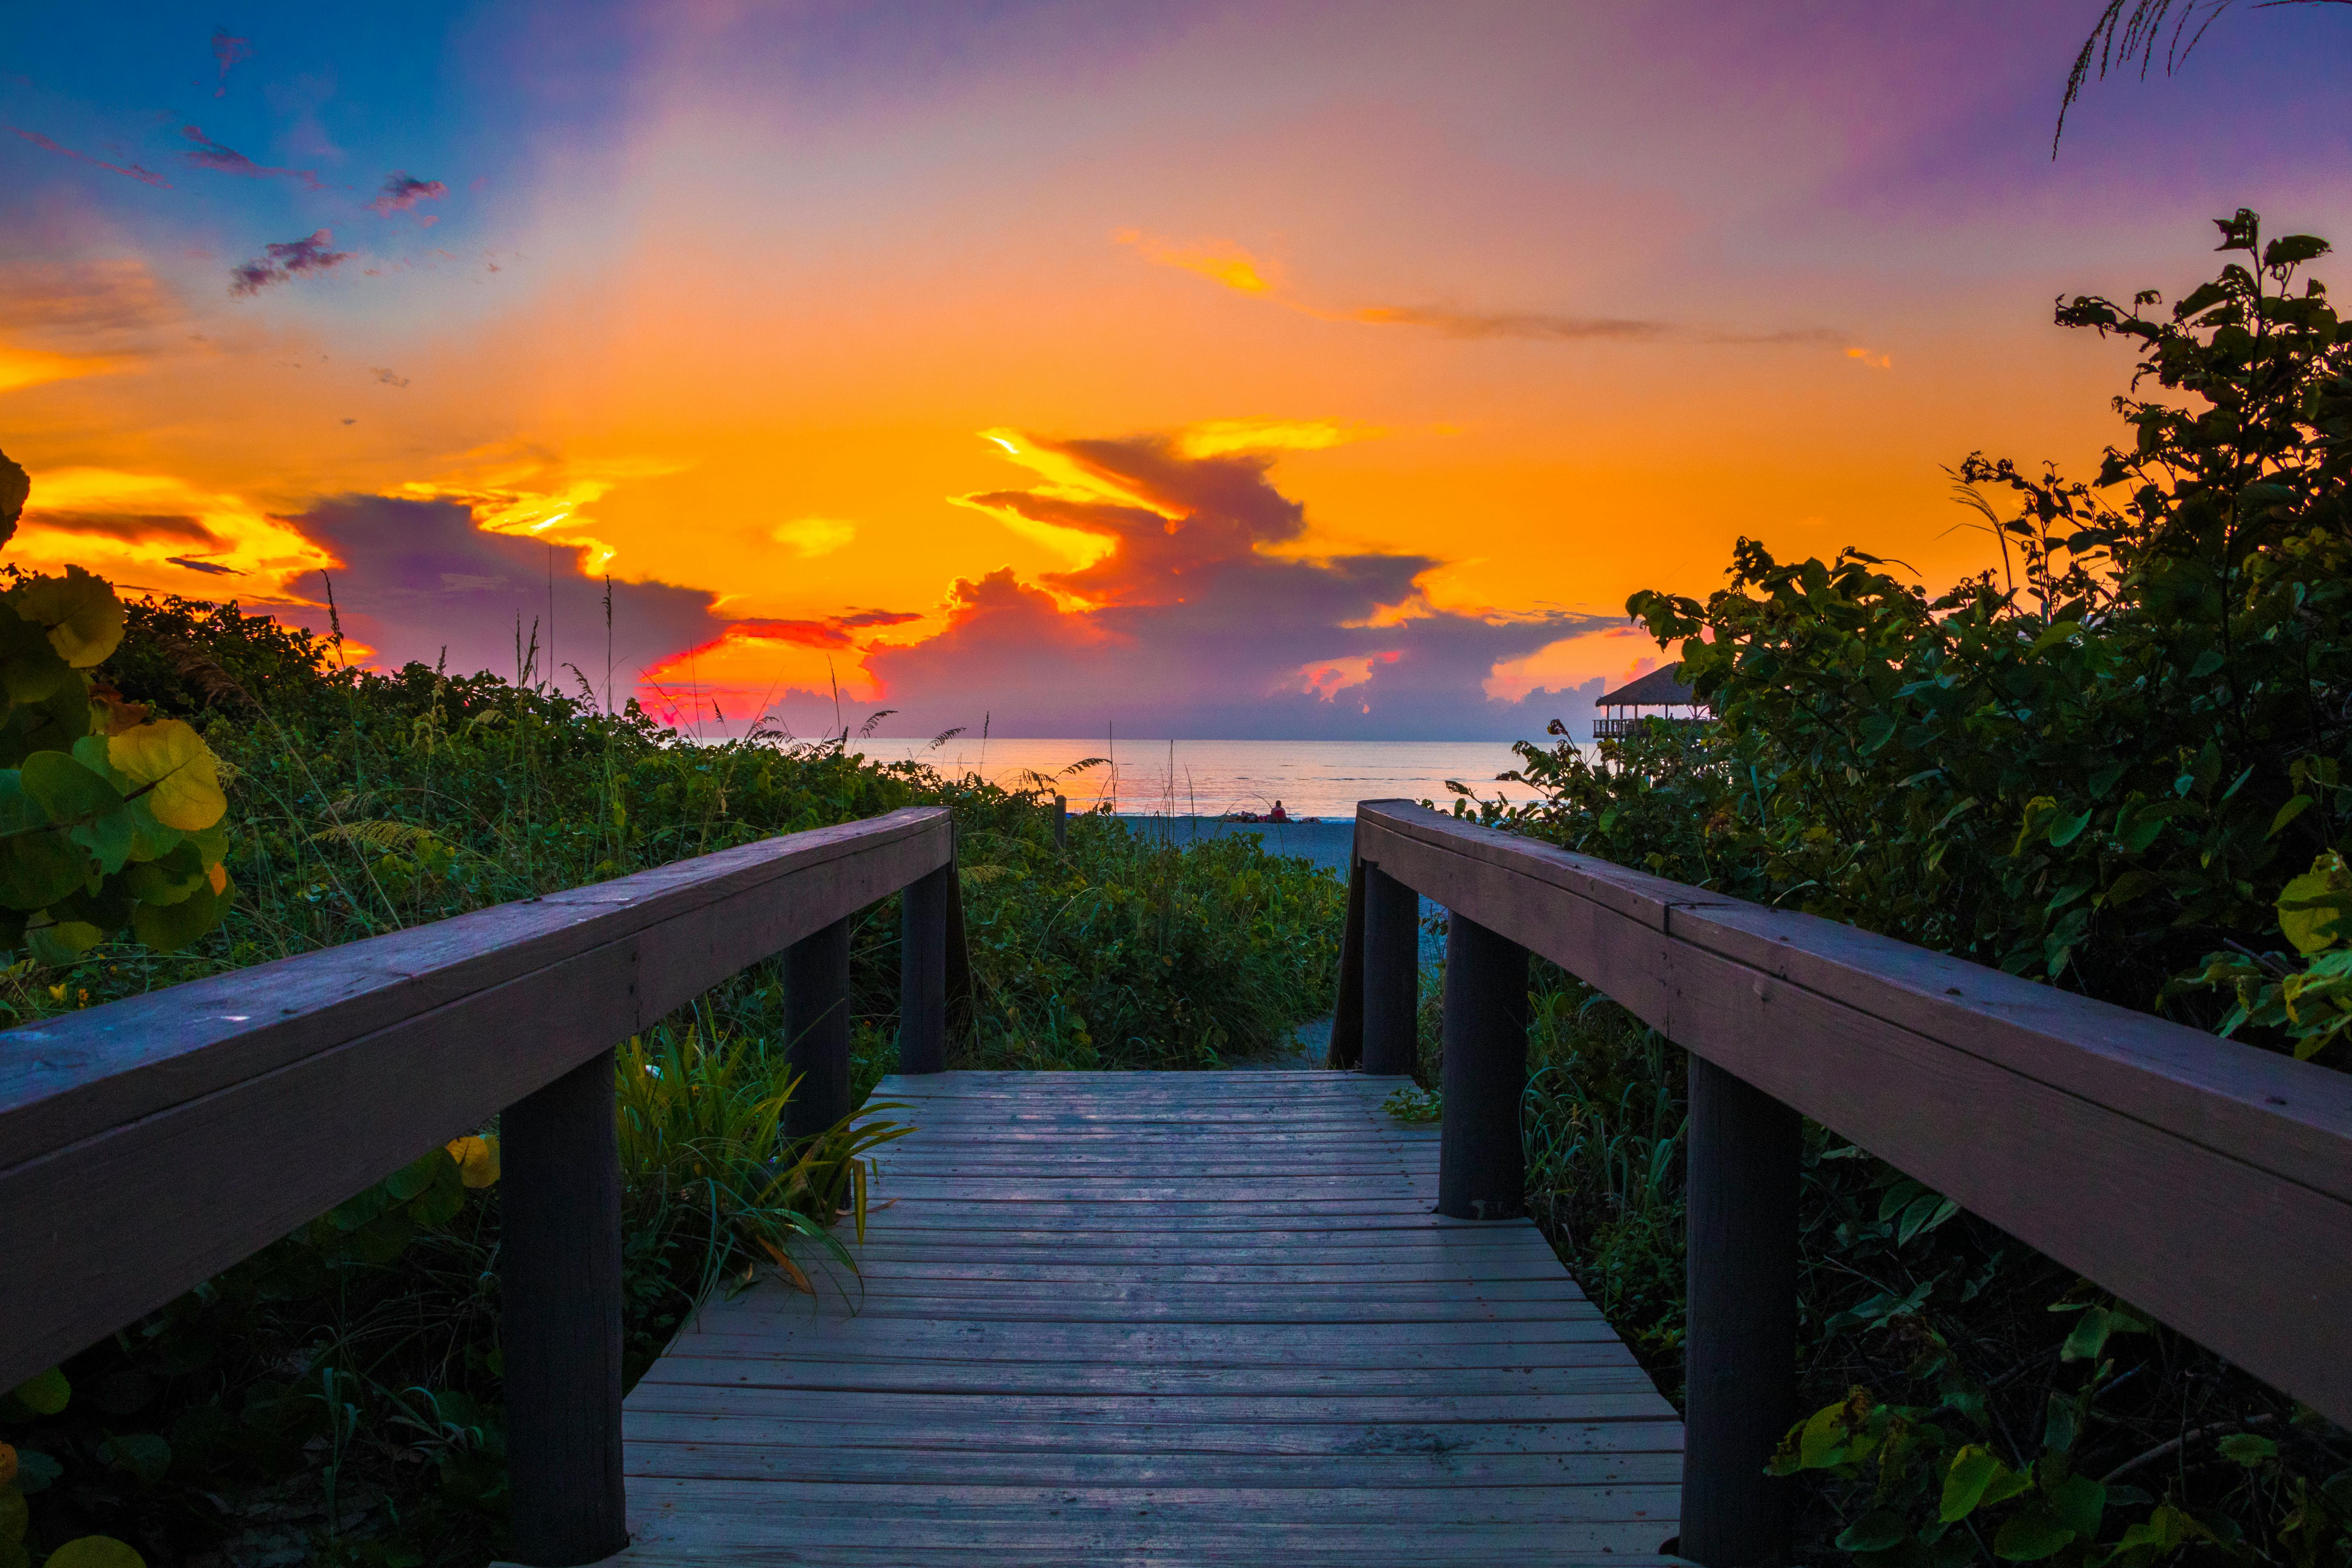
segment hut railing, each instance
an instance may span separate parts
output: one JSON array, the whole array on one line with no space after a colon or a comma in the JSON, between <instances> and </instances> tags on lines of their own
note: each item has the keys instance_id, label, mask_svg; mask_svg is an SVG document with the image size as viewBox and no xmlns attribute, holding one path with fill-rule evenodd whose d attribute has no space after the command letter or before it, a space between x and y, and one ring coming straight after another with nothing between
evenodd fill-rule
<instances>
[{"instance_id":1,"label":"hut railing","mask_svg":"<svg viewBox=\"0 0 2352 1568\"><path fill-rule=\"evenodd\" d=\"M804 1083L788 1110L788 1131L817 1132L848 1113L849 923L858 912L902 890L901 1071L940 1070L951 994L967 988L950 813L928 807L786 836L172 988L0 1033L0 1389L18 1383L152 1310L495 1114L502 1134L500 1270L514 1550L520 1562L554 1568L599 1561L626 1544L621 1469L621 1180L614 1117L614 1046L716 984L779 951L785 956L787 1035Z\"/></svg>"},{"instance_id":2,"label":"hut railing","mask_svg":"<svg viewBox=\"0 0 2352 1568\"><path fill-rule=\"evenodd\" d=\"M1769 1454L1793 1418L1799 1117L1810 1117L2339 1423L2352 1423L2352 1359L2342 1353L2343 1324L2352 1320L2352 1077L1805 915L1765 908L1481 827L1399 800L1360 804L1333 1060L1384 1074L1412 1070L1419 894L1450 912L1444 988L1440 1212L1472 1220L1520 1213L1528 955L1539 955L1610 996L1691 1054L1684 1556L1712 1568L1767 1561L1783 1543L1787 1489L1764 1475Z\"/></svg>"}]
</instances>

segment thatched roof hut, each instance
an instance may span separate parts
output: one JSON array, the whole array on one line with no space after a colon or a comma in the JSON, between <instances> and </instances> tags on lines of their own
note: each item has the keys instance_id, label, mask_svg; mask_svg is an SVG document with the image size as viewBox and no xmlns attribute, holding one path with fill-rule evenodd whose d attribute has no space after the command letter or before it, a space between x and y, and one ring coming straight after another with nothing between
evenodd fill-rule
<instances>
[{"instance_id":1,"label":"thatched roof hut","mask_svg":"<svg viewBox=\"0 0 2352 1568\"><path fill-rule=\"evenodd\" d=\"M1661 717L1675 723L1704 723L1712 717L1711 709L1680 678L1678 663L1655 669L1596 699L1595 740L1625 735L1645 718Z\"/></svg>"}]
</instances>

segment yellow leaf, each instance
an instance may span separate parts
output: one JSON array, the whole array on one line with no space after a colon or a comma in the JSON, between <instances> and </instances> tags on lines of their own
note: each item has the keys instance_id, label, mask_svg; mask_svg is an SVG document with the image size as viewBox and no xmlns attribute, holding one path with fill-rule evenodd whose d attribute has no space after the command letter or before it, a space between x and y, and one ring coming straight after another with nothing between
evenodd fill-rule
<instances>
[{"instance_id":1,"label":"yellow leaf","mask_svg":"<svg viewBox=\"0 0 2352 1568\"><path fill-rule=\"evenodd\" d=\"M201 831L217 822L226 812L226 800L219 786L216 760L194 728L180 720L165 720L139 726L108 739L108 761L136 786L153 786L145 793L152 814L162 824L186 831Z\"/></svg>"},{"instance_id":2,"label":"yellow leaf","mask_svg":"<svg viewBox=\"0 0 2352 1568\"><path fill-rule=\"evenodd\" d=\"M113 1538L101 1536L86 1536L67 1542L56 1550L47 1559L47 1568L146 1568L143 1558L131 1547Z\"/></svg>"},{"instance_id":3,"label":"yellow leaf","mask_svg":"<svg viewBox=\"0 0 2352 1568\"><path fill-rule=\"evenodd\" d=\"M450 1142L446 1148L458 1166L463 1185L469 1188L484 1188L496 1185L501 1171L498 1140L478 1135L467 1135Z\"/></svg>"},{"instance_id":4,"label":"yellow leaf","mask_svg":"<svg viewBox=\"0 0 2352 1568\"><path fill-rule=\"evenodd\" d=\"M814 1296L815 1292L812 1284L803 1272L784 1251L765 1239L758 1239L759 1244L775 1260L781 1275L795 1289L801 1292Z\"/></svg>"},{"instance_id":5,"label":"yellow leaf","mask_svg":"<svg viewBox=\"0 0 2352 1568\"><path fill-rule=\"evenodd\" d=\"M212 890L216 896L225 891L227 882L227 877L223 864L216 862L207 868L207 876Z\"/></svg>"},{"instance_id":6,"label":"yellow leaf","mask_svg":"<svg viewBox=\"0 0 2352 1568\"><path fill-rule=\"evenodd\" d=\"M24 618L45 628L53 649L73 667L87 669L104 662L120 645L124 632L125 612L110 584L79 567L71 566L63 577L35 577L22 581L7 597Z\"/></svg>"}]
</instances>

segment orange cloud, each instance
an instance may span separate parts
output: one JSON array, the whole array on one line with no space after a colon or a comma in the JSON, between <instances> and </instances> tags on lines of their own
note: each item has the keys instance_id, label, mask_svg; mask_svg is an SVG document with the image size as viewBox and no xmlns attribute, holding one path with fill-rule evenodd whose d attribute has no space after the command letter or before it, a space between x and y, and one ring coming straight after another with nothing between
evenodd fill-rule
<instances>
[{"instance_id":1,"label":"orange cloud","mask_svg":"<svg viewBox=\"0 0 2352 1568\"><path fill-rule=\"evenodd\" d=\"M30 570L58 570L77 563L131 587L210 598L218 596L227 578L245 592L278 593L309 572L336 564L333 556L295 527L233 494L210 493L177 477L92 467L34 470L32 495L18 530L7 546L11 561Z\"/></svg>"},{"instance_id":2,"label":"orange cloud","mask_svg":"<svg viewBox=\"0 0 2352 1568\"><path fill-rule=\"evenodd\" d=\"M1115 242L1133 247L1153 263L1193 272L1236 292L1260 296L1272 291L1279 278L1267 276L1274 268L1229 242L1211 242L1200 246L1182 246L1133 228L1119 230L1114 236Z\"/></svg>"},{"instance_id":3,"label":"orange cloud","mask_svg":"<svg viewBox=\"0 0 2352 1568\"><path fill-rule=\"evenodd\" d=\"M1891 369L1891 356L1885 353L1877 353L1865 347L1853 346L1845 349L1846 357L1871 368Z\"/></svg>"}]
</instances>

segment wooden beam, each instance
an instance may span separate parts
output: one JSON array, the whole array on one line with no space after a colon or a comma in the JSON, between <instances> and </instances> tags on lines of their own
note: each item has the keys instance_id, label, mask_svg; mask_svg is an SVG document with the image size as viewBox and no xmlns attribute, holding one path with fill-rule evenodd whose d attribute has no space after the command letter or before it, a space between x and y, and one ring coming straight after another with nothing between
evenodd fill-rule
<instances>
[{"instance_id":1,"label":"wooden beam","mask_svg":"<svg viewBox=\"0 0 2352 1568\"><path fill-rule=\"evenodd\" d=\"M959 896L954 867L948 864L908 884L901 895L899 1071L908 1073L935 1073L945 1068L949 904Z\"/></svg>"},{"instance_id":2,"label":"wooden beam","mask_svg":"<svg viewBox=\"0 0 2352 1568\"><path fill-rule=\"evenodd\" d=\"M2336 1325L2352 1316L2352 1077L1813 917L1759 907L1391 800L1359 806L1362 852L1397 877L1592 984L1684 1047L1825 1125L2339 1422L2352 1422L2352 1360L2342 1356Z\"/></svg>"},{"instance_id":3,"label":"wooden beam","mask_svg":"<svg viewBox=\"0 0 2352 1568\"><path fill-rule=\"evenodd\" d=\"M945 810L926 808L751 844L615 880L182 985L0 1034L0 1386L11 1386L174 1297L604 1051L729 976L948 862L952 830Z\"/></svg>"},{"instance_id":4,"label":"wooden beam","mask_svg":"<svg viewBox=\"0 0 2352 1568\"><path fill-rule=\"evenodd\" d=\"M571 1568L601 1561L627 1544L620 1426L623 1373L622 1186L615 1118L615 1062L608 1049L509 1107L501 1119L501 1326L514 1557L534 1568Z\"/></svg>"},{"instance_id":5,"label":"wooden beam","mask_svg":"<svg viewBox=\"0 0 2352 1568\"><path fill-rule=\"evenodd\" d=\"M1351 849L1346 911L1343 928L1338 988L1325 1067L1344 1071L1358 1067L1361 1061L1363 1044L1363 911L1365 866Z\"/></svg>"},{"instance_id":6,"label":"wooden beam","mask_svg":"<svg viewBox=\"0 0 2352 1568\"><path fill-rule=\"evenodd\" d=\"M790 1062L799 1077L783 1113L786 1135L797 1138L820 1134L849 1113L851 1028L849 987L851 917L845 915L787 948L784 956L784 1032Z\"/></svg>"},{"instance_id":7,"label":"wooden beam","mask_svg":"<svg viewBox=\"0 0 2352 1568\"><path fill-rule=\"evenodd\" d=\"M1363 867L1362 1071L1376 1075L1412 1074L1418 1060L1419 897L1412 886L1387 873L1370 856Z\"/></svg>"},{"instance_id":8,"label":"wooden beam","mask_svg":"<svg viewBox=\"0 0 2352 1568\"><path fill-rule=\"evenodd\" d=\"M1524 1156L1518 1113L1527 1079L1528 953L1455 910L1449 920L1443 1000L1443 1117L1437 1212L1449 1218L1477 1220L1515 1219L1524 1213Z\"/></svg>"}]
</instances>

